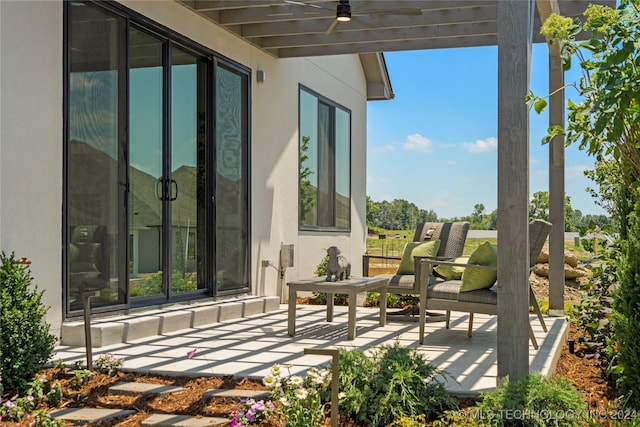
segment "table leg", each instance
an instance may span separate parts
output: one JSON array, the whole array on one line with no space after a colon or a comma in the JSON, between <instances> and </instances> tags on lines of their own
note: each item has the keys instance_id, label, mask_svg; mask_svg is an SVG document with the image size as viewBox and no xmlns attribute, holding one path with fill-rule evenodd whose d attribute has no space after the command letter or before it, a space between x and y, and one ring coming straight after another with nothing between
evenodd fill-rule
<instances>
[{"instance_id":1,"label":"table leg","mask_svg":"<svg viewBox=\"0 0 640 427\"><path fill-rule=\"evenodd\" d=\"M295 336L296 307L296 292L293 286L289 285L288 300L288 336Z\"/></svg>"},{"instance_id":2,"label":"table leg","mask_svg":"<svg viewBox=\"0 0 640 427\"><path fill-rule=\"evenodd\" d=\"M326 293L326 297L327 301L326 306L327 314L326 312L327 322L332 322L333 320L334 306L334 294L332 293Z\"/></svg>"},{"instance_id":3,"label":"table leg","mask_svg":"<svg viewBox=\"0 0 640 427\"><path fill-rule=\"evenodd\" d=\"M356 333L356 316L357 294L354 292L349 293L348 312L348 339L351 340L355 339Z\"/></svg>"},{"instance_id":4,"label":"table leg","mask_svg":"<svg viewBox=\"0 0 640 427\"><path fill-rule=\"evenodd\" d=\"M380 320L379 318L380 325L385 326L386 324L386 318L387 296L387 288L385 285L380 291Z\"/></svg>"}]
</instances>

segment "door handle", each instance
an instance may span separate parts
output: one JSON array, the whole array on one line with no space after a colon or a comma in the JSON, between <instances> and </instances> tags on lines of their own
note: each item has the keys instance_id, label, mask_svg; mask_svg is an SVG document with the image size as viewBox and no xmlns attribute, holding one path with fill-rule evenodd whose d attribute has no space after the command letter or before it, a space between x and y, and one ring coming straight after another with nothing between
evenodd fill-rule
<instances>
[{"instance_id":1,"label":"door handle","mask_svg":"<svg viewBox=\"0 0 640 427\"><path fill-rule=\"evenodd\" d=\"M164 185L163 184L163 180L160 178L156 180L156 197L160 200L164 200L163 193L164 193L163 189Z\"/></svg>"},{"instance_id":2,"label":"door handle","mask_svg":"<svg viewBox=\"0 0 640 427\"><path fill-rule=\"evenodd\" d=\"M178 197L178 186L177 182L173 179L169 179L171 180L168 180L170 184L170 193L168 195L168 200L173 201L175 201ZM171 189L175 188L175 196L171 195L174 193L171 190Z\"/></svg>"}]
</instances>

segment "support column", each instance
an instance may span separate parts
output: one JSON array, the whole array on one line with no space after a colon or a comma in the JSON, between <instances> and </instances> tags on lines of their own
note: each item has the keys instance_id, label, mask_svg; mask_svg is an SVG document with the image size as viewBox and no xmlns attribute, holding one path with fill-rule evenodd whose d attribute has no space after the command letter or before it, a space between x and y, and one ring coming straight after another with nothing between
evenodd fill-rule
<instances>
[{"instance_id":1,"label":"support column","mask_svg":"<svg viewBox=\"0 0 640 427\"><path fill-rule=\"evenodd\" d=\"M549 150L549 219L553 226L550 233L549 242L549 314L555 316L564 316L564 252L565 206L564 202L565 196L565 180L564 135L556 135L550 143ZM564 126L564 74L557 44L549 46L549 92L554 93L549 100L549 126L555 125Z\"/></svg>"},{"instance_id":2,"label":"support column","mask_svg":"<svg viewBox=\"0 0 640 427\"><path fill-rule=\"evenodd\" d=\"M528 237L529 191L529 111L525 102L525 97L529 89L529 82L534 9L532 1L506 0L498 2L498 177L498 317L497 342L498 384L508 376L513 382L529 374L529 344L528 340L529 316L528 312L529 290L529 241Z\"/></svg>"}]
</instances>

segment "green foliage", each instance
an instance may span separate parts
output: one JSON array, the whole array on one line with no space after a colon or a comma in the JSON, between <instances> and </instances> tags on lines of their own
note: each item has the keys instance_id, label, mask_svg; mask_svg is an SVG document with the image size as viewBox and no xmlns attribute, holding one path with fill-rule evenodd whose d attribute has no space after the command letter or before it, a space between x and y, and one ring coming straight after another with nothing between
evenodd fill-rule
<instances>
[{"instance_id":1,"label":"green foliage","mask_svg":"<svg viewBox=\"0 0 640 427\"><path fill-rule=\"evenodd\" d=\"M615 310L614 319L614 325L618 348L617 356L621 367L619 370L622 375L619 381L622 390L626 395L626 405L636 409L640 409L640 363L640 340L638 340L638 333L640 327L640 197L635 192L633 198L636 202L628 216L628 232L625 239L621 239L620 243L622 255L618 261L618 271L619 287L616 291L614 305Z\"/></svg>"},{"instance_id":2,"label":"green foliage","mask_svg":"<svg viewBox=\"0 0 640 427\"><path fill-rule=\"evenodd\" d=\"M615 341L612 321L613 311L613 292L617 284L617 269L615 260L619 249L604 237L595 237L591 239L584 239L583 247L599 247L599 253L590 262L591 275L588 282L580 288L583 292L581 302L576 308L578 315L576 319L578 334L578 339L587 345L587 349L593 352L611 371L615 366L615 357L612 350ZM603 235L601 230L599 236Z\"/></svg>"},{"instance_id":3,"label":"green foliage","mask_svg":"<svg viewBox=\"0 0 640 427\"><path fill-rule=\"evenodd\" d=\"M35 410L41 400L45 398L50 402L54 401L49 399L49 394L44 396L46 378L42 377L34 377L32 381L27 384L26 390L24 395L15 395L10 399L4 400L0 399L0 420L18 422L22 420L26 420L30 426L45 427L64 426L63 420L54 419L44 410Z\"/></svg>"},{"instance_id":4,"label":"green foliage","mask_svg":"<svg viewBox=\"0 0 640 427\"><path fill-rule=\"evenodd\" d=\"M100 356L94 361L94 365L97 371L104 374L111 376L115 376L122 366L123 359L119 358L112 354L106 354Z\"/></svg>"},{"instance_id":5,"label":"green foliage","mask_svg":"<svg viewBox=\"0 0 640 427\"><path fill-rule=\"evenodd\" d=\"M1 251L0 256L0 326L0 374L3 390L23 390L28 385L27 381L51 358L56 340L55 336L50 333L50 325L43 321L48 309L41 301L44 291L39 291L37 286L31 286L33 280L29 267L31 261L25 258L17 259L13 253L8 257Z\"/></svg>"},{"instance_id":6,"label":"green foliage","mask_svg":"<svg viewBox=\"0 0 640 427\"><path fill-rule=\"evenodd\" d=\"M561 425L565 427L580 426L587 408L586 403L579 392L575 389L570 381L561 377L552 379L540 374L531 374L515 382L507 382L494 390L482 394L483 400L476 405L470 412L470 417L484 422L489 421L496 426L524 426L541 427Z\"/></svg>"},{"instance_id":7,"label":"green foliage","mask_svg":"<svg viewBox=\"0 0 640 427\"><path fill-rule=\"evenodd\" d=\"M620 251L616 255L616 269L604 269L617 277L619 288L613 295L613 324L616 342L611 346L618 349L618 364L613 371L621 375L618 384L626 395L625 403L632 408L640 408L640 366L637 362L640 357L640 342L637 338L640 322L638 311L640 304L640 194L640 151L637 146L640 139L640 69L640 50L636 48L640 35L640 2L636 0L624 0L616 10L607 7L590 5L585 12L586 20L584 25L579 21L552 15L543 26L543 33L554 43L559 43L565 68L571 67L571 57L578 57L582 75L573 85L580 97L579 103L568 99L568 120L565 130L553 129L545 140L550 140L554 134L563 133L567 144L578 143L580 148L596 158L598 162L596 169L590 176L598 183L602 192L600 196L616 220ZM608 323L609 317L600 318L599 327L594 327L596 318L586 316L592 332L596 336L608 334L609 325L601 329L600 322ZM579 43L575 36L584 30L592 30L592 37ZM527 100L535 105L538 98L531 93ZM615 283L615 279L604 278L606 282Z\"/></svg>"},{"instance_id":8,"label":"green foliage","mask_svg":"<svg viewBox=\"0 0 640 427\"><path fill-rule=\"evenodd\" d=\"M379 307L380 303L380 294L377 292L367 292L366 296L365 301L368 306L375 307ZM402 308L403 306L401 299L398 295L394 294L387 294L387 307L396 308Z\"/></svg>"},{"instance_id":9,"label":"green foliage","mask_svg":"<svg viewBox=\"0 0 640 427\"><path fill-rule=\"evenodd\" d=\"M438 378L442 373L426 361L422 354L411 348L403 347L397 343L391 346L383 346L373 349L371 357L367 357L361 349L340 350L340 389L345 395L340 405L340 412L372 427L380 427L385 426L404 417L416 416L421 414L428 418L432 418L444 410L455 406L455 402L445 389L444 385Z\"/></svg>"},{"instance_id":10,"label":"green foliage","mask_svg":"<svg viewBox=\"0 0 640 427\"><path fill-rule=\"evenodd\" d=\"M388 230L414 230L419 222L437 221L437 214L432 210L425 210L418 208L415 204L402 199L395 199L391 202L386 201L378 202L374 202L368 196L367 201L367 225L370 227L379 227Z\"/></svg>"},{"instance_id":11,"label":"green foliage","mask_svg":"<svg viewBox=\"0 0 640 427\"><path fill-rule=\"evenodd\" d=\"M393 423L392 422L392 427L426 427L426 419L423 413L418 415L403 416Z\"/></svg>"}]
</instances>

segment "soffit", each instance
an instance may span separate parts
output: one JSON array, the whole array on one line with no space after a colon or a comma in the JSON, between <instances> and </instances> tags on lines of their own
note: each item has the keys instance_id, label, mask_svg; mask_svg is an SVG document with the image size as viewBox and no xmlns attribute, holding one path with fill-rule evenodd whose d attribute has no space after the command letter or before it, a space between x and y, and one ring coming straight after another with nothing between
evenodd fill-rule
<instances>
[{"instance_id":1,"label":"soffit","mask_svg":"<svg viewBox=\"0 0 640 427\"><path fill-rule=\"evenodd\" d=\"M350 0L353 18L350 22L336 24L330 34L325 34L335 20L336 0L298 0L293 3L282 0L176 0L251 44L278 58L304 57L345 54L361 54L398 51L468 47L497 45L497 0ZM580 17L589 3L604 4L615 7L615 0L559 0L558 4L561 14L572 17ZM545 42L544 38L539 35L540 19L536 12L534 27L534 43ZM557 3L553 0L537 0L539 9L541 3Z\"/></svg>"}]
</instances>

